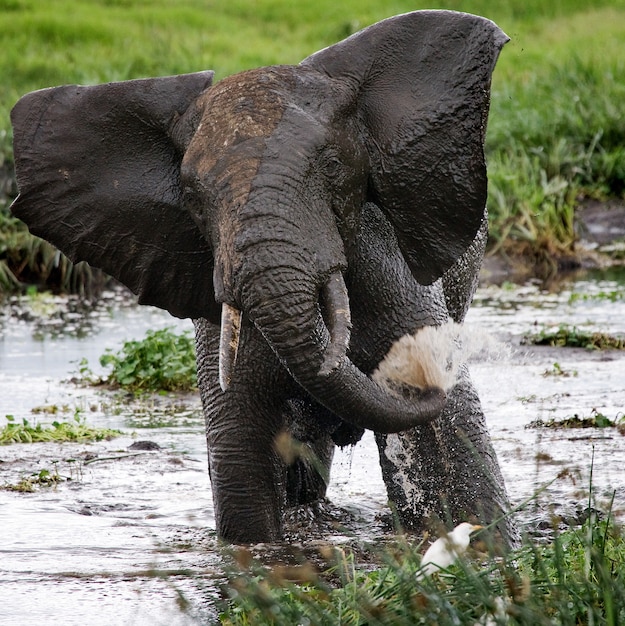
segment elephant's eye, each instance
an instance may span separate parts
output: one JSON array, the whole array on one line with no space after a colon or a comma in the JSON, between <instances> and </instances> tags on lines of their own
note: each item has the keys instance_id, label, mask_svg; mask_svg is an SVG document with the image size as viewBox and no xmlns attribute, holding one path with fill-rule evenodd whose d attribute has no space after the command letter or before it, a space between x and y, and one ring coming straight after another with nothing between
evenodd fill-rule
<instances>
[{"instance_id":1,"label":"elephant's eye","mask_svg":"<svg viewBox=\"0 0 625 626\"><path fill-rule=\"evenodd\" d=\"M325 161L324 166L324 173L328 178L333 179L337 177L341 174L342 170L342 164L341 160L337 157L330 157Z\"/></svg>"}]
</instances>

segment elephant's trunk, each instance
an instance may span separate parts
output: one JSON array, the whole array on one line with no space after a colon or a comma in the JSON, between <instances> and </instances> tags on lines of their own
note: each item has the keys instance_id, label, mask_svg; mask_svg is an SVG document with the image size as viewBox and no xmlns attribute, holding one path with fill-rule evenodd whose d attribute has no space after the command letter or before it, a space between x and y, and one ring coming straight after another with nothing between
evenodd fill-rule
<instances>
[{"instance_id":1,"label":"elephant's trunk","mask_svg":"<svg viewBox=\"0 0 625 626\"><path fill-rule=\"evenodd\" d=\"M347 356L350 322L347 292L340 271L334 271L318 288L310 272L299 272L292 266L279 265L272 268L243 274L255 276L254 280L243 283L240 293L242 307L297 382L322 404L346 421L356 426L384 433L397 432L434 420L443 409L446 401L444 392L437 388L415 393L409 398L396 395L380 385L356 367ZM269 252L265 245L247 251L246 258L264 258ZM282 287L276 293L276 286Z\"/></svg>"},{"instance_id":2,"label":"elephant's trunk","mask_svg":"<svg viewBox=\"0 0 625 626\"><path fill-rule=\"evenodd\" d=\"M330 340L319 372L320 376L326 376L339 366L340 362L345 358L349 343L351 327L351 319L347 291L341 272L336 272L326 283L321 293L321 299L323 311L327 312L324 318L330 335ZM235 368L239 343L241 319L242 315L240 311L224 302L222 309L221 330L219 352L219 382L223 391L227 390Z\"/></svg>"}]
</instances>

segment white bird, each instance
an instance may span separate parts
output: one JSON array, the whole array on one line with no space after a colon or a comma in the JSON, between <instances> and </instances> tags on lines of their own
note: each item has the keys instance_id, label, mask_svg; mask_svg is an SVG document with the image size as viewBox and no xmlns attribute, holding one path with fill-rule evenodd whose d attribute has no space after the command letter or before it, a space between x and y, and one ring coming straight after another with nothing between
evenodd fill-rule
<instances>
[{"instance_id":1,"label":"white bird","mask_svg":"<svg viewBox=\"0 0 625 626\"><path fill-rule=\"evenodd\" d=\"M465 552L470 542L470 537L472 533L482 528L482 526L464 522L455 527L453 531L437 539L427 550L423 556L421 562L421 567L417 574L417 581L431 574L438 570L446 568L453 564L460 555Z\"/></svg>"}]
</instances>

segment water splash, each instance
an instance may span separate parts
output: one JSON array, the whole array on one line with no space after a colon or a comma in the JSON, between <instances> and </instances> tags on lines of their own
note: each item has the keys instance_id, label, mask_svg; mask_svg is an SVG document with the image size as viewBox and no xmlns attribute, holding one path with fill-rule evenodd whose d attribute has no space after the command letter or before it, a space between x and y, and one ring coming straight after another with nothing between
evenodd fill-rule
<instances>
[{"instance_id":1,"label":"water splash","mask_svg":"<svg viewBox=\"0 0 625 626\"><path fill-rule=\"evenodd\" d=\"M451 321L439 326L425 326L412 335L406 335L395 342L372 376L375 380L395 388L397 384L421 389L435 386L447 391L455 385L462 365L473 359L492 360L503 359L508 353L508 348L484 330L462 325Z\"/></svg>"}]
</instances>

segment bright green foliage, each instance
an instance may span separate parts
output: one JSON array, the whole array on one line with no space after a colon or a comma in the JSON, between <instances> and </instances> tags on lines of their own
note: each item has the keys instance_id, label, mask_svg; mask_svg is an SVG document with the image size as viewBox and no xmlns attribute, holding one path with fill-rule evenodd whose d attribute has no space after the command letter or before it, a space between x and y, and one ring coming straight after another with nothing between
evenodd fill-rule
<instances>
[{"instance_id":1,"label":"bright green foliage","mask_svg":"<svg viewBox=\"0 0 625 626\"><path fill-rule=\"evenodd\" d=\"M144 340L125 342L119 352L114 353L110 350L100 357L100 363L106 367L113 367L108 379L110 383L132 391L188 391L196 388L197 384L194 338L187 332L176 334L170 327L155 331L148 331Z\"/></svg>"},{"instance_id":2,"label":"bright green foliage","mask_svg":"<svg viewBox=\"0 0 625 626\"><path fill-rule=\"evenodd\" d=\"M555 535L552 542L543 545L526 538L523 547L502 558L467 558L445 571L423 580L416 579L420 558L417 548L406 544L386 553L383 565L372 571L357 567L352 557L339 556L334 570L304 583L291 582L275 572L259 566L232 576L226 590L231 602L221 615L221 623L231 625L277 625L307 624L318 626L449 625L457 626L481 624L539 626L544 625L625 624L625 539L618 528L607 521L599 522L593 514L582 528Z\"/></svg>"},{"instance_id":3,"label":"bright green foliage","mask_svg":"<svg viewBox=\"0 0 625 626\"><path fill-rule=\"evenodd\" d=\"M489 201L492 251L500 248L532 254L542 259L570 250L576 237L573 228L574 209L583 197L625 196L625 55L625 0L500 0L442 0L435 7L480 14L497 22L512 39L503 51L494 75L487 145L490 184ZM151 0L0 0L0 77L0 168L12 160L9 112L16 100L28 91L66 83L86 84L213 69L217 79L253 67L283 63L292 64L372 23L398 13L432 7L426 0L359 0L299 2L292 0ZM0 290L14 288L6 253L0 243Z\"/></svg>"},{"instance_id":4,"label":"bright green foliage","mask_svg":"<svg viewBox=\"0 0 625 626\"><path fill-rule=\"evenodd\" d=\"M622 55L608 53L599 61L590 50L588 55L580 56L580 51L572 49L570 59L540 60L540 65L524 79L519 76L494 92L487 144L489 160L489 204L492 240L501 246L509 237L531 249L543 249L555 253L570 249L576 237L573 227L574 209L583 196L602 198L610 196L625 197L625 120L620 103L625 99L625 64ZM604 10L603 17L609 21L611 13ZM599 30L606 31L606 24L601 22Z\"/></svg>"},{"instance_id":5,"label":"bright green foliage","mask_svg":"<svg viewBox=\"0 0 625 626\"><path fill-rule=\"evenodd\" d=\"M80 442L108 440L121 435L120 431L112 429L91 427L77 414L72 422L64 422L54 421L48 427L39 423L34 425L24 418L20 424L10 415L6 415L7 424L0 431L0 445L19 443L62 442Z\"/></svg>"}]
</instances>

